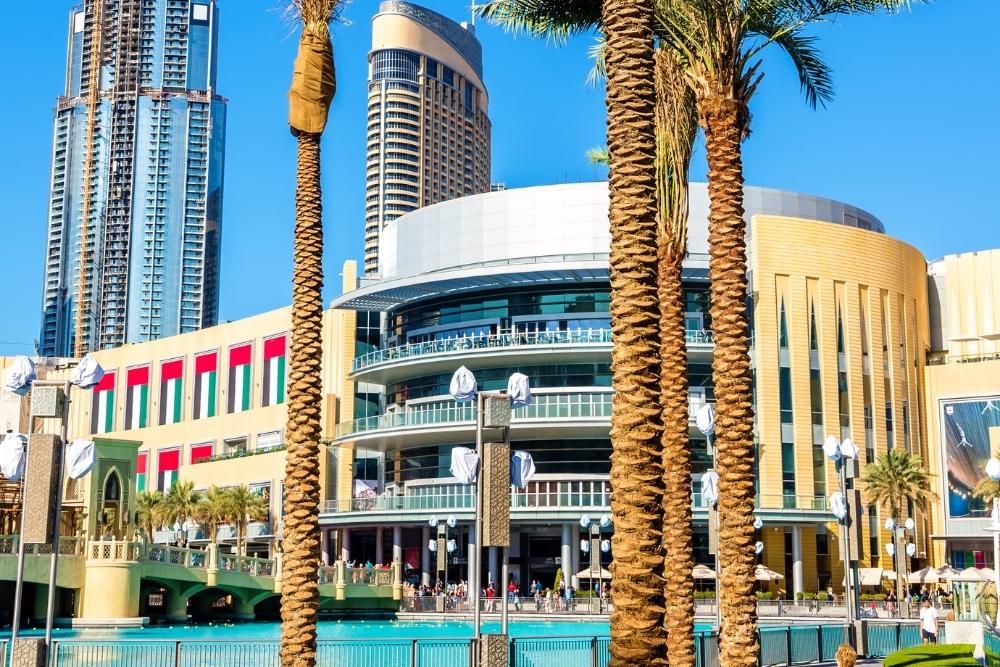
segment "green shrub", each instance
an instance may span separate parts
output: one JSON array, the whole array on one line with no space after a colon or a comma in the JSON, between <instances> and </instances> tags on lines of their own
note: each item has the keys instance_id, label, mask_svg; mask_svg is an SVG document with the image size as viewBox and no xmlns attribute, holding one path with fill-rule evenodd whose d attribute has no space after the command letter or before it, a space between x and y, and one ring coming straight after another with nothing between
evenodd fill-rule
<instances>
[{"instance_id":1,"label":"green shrub","mask_svg":"<svg viewBox=\"0 0 1000 667\"><path fill-rule=\"evenodd\" d=\"M919 645L898 651L888 656L883 663L884 667L971 667L980 664L973 656L974 646L970 644L940 644L938 645Z\"/></svg>"},{"instance_id":2,"label":"green shrub","mask_svg":"<svg viewBox=\"0 0 1000 667\"><path fill-rule=\"evenodd\" d=\"M716 596L715 591L696 591L694 595L696 599L703 599L714 600Z\"/></svg>"},{"instance_id":3,"label":"green shrub","mask_svg":"<svg viewBox=\"0 0 1000 667\"><path fill-rule=\"evenodd\" d=\"M815 599L819 601L828 601L831 599L829 593L825 591L821 591L816 593Z\"/></svg>"},{"instance_id":4,"label":"green shrub","mask_svg":"<svg viewBox=\"0 0 1000 667\"><path fill-rule=\"evenodd\" d=\"M773 592L769 591L758 591L756 594L758 600L773 600L774 596Z\"/></svg>"},{"instance_id":5,"label":"green shrub","mask_svg":"<svg viewBox=\"0 0 1000 667\"><path fill-rule=\"evenodd\" d=\"M883 593L872 594L870 593L863 593L860 597L860 601L884 601L887 599L887 595Z\"/></svg>"},{"instance_id":6,"label":"green shrub","mask_svg":"<svg viewBox=\"0 0 1000 667\"><path fill-rule=\"evenodd\" d=\"M818 594L813 592L800 592L796 594L796 599L801 600L814 600L818 599Z\"/></svg>"}]
</instances>

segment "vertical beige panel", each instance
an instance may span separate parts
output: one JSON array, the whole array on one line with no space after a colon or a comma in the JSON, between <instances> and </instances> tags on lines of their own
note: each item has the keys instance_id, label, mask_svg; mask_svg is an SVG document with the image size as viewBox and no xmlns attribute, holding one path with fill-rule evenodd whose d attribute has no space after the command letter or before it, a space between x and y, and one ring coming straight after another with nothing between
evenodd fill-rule
<instances>
[{"instance_id":1,"label":"vertical beige panel","mask_svg":"<svg viewBox=\"0 0 1000 667\"><path fill-rule=\"evenodd\" d=\"M809 356L809 323L807 289L805 276L792 276L787 279L786 313L788 324L790 361L795 453L796 493L798 497L813 497L811 414L810 404L811 394L809 378L810 363Z\"/></svg>"}]
</instances>

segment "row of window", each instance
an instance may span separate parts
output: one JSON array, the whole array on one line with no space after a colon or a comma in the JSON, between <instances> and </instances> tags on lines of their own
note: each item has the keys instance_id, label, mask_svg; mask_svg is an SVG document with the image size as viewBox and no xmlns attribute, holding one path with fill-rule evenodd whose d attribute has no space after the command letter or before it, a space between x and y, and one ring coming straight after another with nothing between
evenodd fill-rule
<instances>
[{"instance_id":1,"label":"row of window","mask_svg":"<svg viewBox=\"0 0 1000 667\"><path fill-rule=\"evenodd\" d=\"M139 364L120 370L107 370L103 380L94 388L91 412L91 433L99 434L143 428L154 424L165 425L178 423L188 418L195 420L212 417L221 413L218 401L220 394L226 398L225 414L243 413L254 407L254 341L230 345L226 350L216 349L195 353L191 364L184 355L154 363ZM287 333L262 338L261 355L260 408L283 403L285 399ZM220 392L221 367L224 359L226 387ZM151 386L158 385L158 400L153 403ZM123 411L123 421L119 424L116 416ZM155 368L158 372L155 380L152 374ZM118 393L124 394L120 401Z\"/></svg>"}]
</instances>

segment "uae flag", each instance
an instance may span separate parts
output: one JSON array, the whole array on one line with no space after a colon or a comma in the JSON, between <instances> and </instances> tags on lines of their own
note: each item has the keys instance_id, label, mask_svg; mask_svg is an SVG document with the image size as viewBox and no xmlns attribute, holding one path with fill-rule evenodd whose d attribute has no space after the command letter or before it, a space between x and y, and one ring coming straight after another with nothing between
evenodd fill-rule
<instances>
[{"instance_id":1,"label":"uae flag","mask_svg":"<svg viewBox=\"0 0 1000 667\"><path fill-rule=\"evenodd\" d=\"M144 366L127 369L126 377L126 401L125 412L126 430L144 428L148 425L148 401L150 374L150 366Z\"/></svg>"},{"instance_id":2,"label":"uae flag","mask_svg":"<svg viewBox=\"0 0 1000 667\"><path fill-rule=\"evenodd\" d=\"M160 385L159 420L160 425L173 424L180 422L182 418L183 394L183 358L161 363Z\"/></svg>"},{"instance_id":3,"label":"uae flag","mask_svg":"<svg viewBox=\"0 0 1000 667\"><path fill-rule=\"evenodd\" d=\"M136 488L137 492L143 492L146 488L147 462L147 452L138 452L137 457L136 466L137 470L136 479Z\"/></svg>"},{"instance_id":4,"label":"uae flag","mask_svg":"<svg viewBox=\"0 0 1000 667\"><path fill-rule=\"evenodd\" d=\"M170 490L178 480L178 473L180 461L180 449L171 449L164 451L158 451L157 457L158 489L164 493Z\"/></svg>"},{"instance_id":5,"label":"uae flag","mask_svg":"<svg viewBox=\"0 0 1000 667\"><path fill-rule=\"evenodd\" d=\"M283 403L285 398L286 364L286 336L282 335L264 340L263 347L264 366L263 371L263 389L262 406L268 406Z\"/></svg>"},{"instance_id":6,"label":"uae flag","mask_svg":"<svg viewBox=\"0 0 1000 667\"><path fill-rule=\"evenodd\" d=\"M229 413L240 413L250 409L251 387L251 367L252 347L250 343L229 348L228 399L227 407Z\"/></svg>"},{"instance_id":7,"label":"uae flag","mask_svg":"<svg viewBox=\"0 0 1000 667\"><path fill-rule=\"evenodd\" d=\"M203 443L201 444L193 444L190 448L190 453L191 463L194 464L198 463L203 460L211 458L213 454L213 443Z\"/></svg>"},{"instance_id":8,"label":"uae flag","mask_svg":"<svg viewBox=\"0 0 1000 667\"><path fill-rule=\"evenodd\" d=\"M106 373L93 391L93 401L91 415L91 431L95 434L111 433L114 429L115 385L116 372L111 371Z\"/></svg>"},{"instance_id":9,"label":"uae flag","mask_svg":"<svg viewBox=\"0 0 1000 667\"><path fill-rule=\"evenodd\" d=\"M195 356L194 401L194 419L208 418L216 415L217 376L218 366L218 355L217 351L210 351Z\"/></svg>"}]
</instances>

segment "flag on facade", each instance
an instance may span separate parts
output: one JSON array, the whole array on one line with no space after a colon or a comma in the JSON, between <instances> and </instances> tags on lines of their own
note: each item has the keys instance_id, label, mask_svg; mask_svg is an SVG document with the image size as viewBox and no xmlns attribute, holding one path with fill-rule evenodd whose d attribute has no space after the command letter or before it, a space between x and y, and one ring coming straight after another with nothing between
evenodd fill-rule
<instances>
[{"instance_id":1,"label":"flag on facade","mask_svg":"<svg viewBox=\"0 0 1000 667\"><path fill-rule=\"evenodd\" d=\"M115 385L116 372L108 371L94 388L91 416L91 431L95 434L108 433L114 431Z\"/></svg>"},{"instance_id":2,"label":"flag on facade","mask_svg":"<svg viewBox=\"0 0 1000 667\"><path fill-rule=\"evenodd\" d=\"M148 400L150 377L150 366L145 366L129 368L126 373L126 389L125 430L144 428L148 425Z\"/></svg>"},{"instance_id":3,"label":"flag on facade","mask_svg":"<svg viewBox=\"0 0 1000 667\"><path fill-rule=\"evenodd\" d=\"M283 403L285 399L286 365L286 335L282 334L265 340L263 344L263 356L264 360L263 375L263 389L262 406L268 406Z\"/></svg>"},{"instance_id":4,"label":"flag on facade","mask_svg":"<svg viewBox=\"0 0 1000 667\"><path fill-rule=\"evenodd\" d=\"M194 464L212 457L213 455L213 443L192 444L190 448L190 462Z\"/></svg>"},{"instance_id":5,"label":"flag on facade","mask_svg":"<svg viewBox=\"0 0 1000 667\"><path fill-rule=\"evenodd\" d=\"M228 399L227 403L228 413L237 413L246 411L250 409L251 387L251 371L252 347L251 343L247 343L229 348Z\"/></svg>"},{"instance_id":6,"label":"flag on facade","mask_svg":"<svg viewBox=\"0 0 1000 667\"><path fill-rule=\"evenodd\" d=\"M136 488L137 492L143 492L146 488L147 462L147 452L140 452L137 454L136 467Z\"/></svg>"},{"instance_id":7,"label":"flag on facade","mask_svg":"<svg viewBox=\"0 0 1000 667\"><path fill-rule=\"evenodd\" d=\"M218 354L215 350L195 355L195 368L193 418L197 419L214 417L216 413Z\"/></svg>"},{"instance_id":8,"label":"flag on facade","mask_svg":"<svg viewBox=\"0 0 1000 667\"><path fill-rule=\"evenodd\" d=\"M182 419L183 397L183 373L184 359L176 359L161 363L160 385L159 420L160 425L179 423Z\"/></svg>"},{"instance_id":9,"label":"flag on facade","mask_svg":"<svg viewBox=\"0 0 1000 667\"><path fill-rule=\"evenodd\" d=\"M165 493L171 489L178 480L178 475L180 460L180 450L175 448L170 450L160 451L157 454L158 489Z\"/></svg>"}]
</instances>

